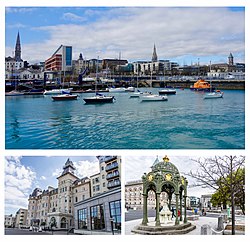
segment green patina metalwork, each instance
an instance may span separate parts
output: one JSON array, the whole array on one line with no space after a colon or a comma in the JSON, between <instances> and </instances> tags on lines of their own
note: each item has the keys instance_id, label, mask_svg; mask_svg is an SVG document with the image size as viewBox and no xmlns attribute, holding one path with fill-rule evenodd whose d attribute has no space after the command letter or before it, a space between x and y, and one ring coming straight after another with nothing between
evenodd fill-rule
<instances>
[{"instance_id":1,"label":"green patina metalwork","mask_svg":"<svg viewBox=\"0 0 250 242\"><path fill-rule=\"evenodd\" d=\"M155 226L160 226L159 208L160 202L160 195L162 192L166 192L168 196L169 203L168 204L170 210L170 208L172 199L172 195L175 194L176 198L175 209L176 207L176 212L175 225L177 225L182 221L185 223L187 223L186 209L187 205L186 201L187 197L187 187L188 183L187 179L183 176L181 176L176 166L170 162L168 158L164 157L162 161L158 161L158 157L151 168L151 170L149 173L145 173L142 177L143 185L143 216L142 225L147 225L148 221L147 203L148 193L151 190L155 192L156 202L156 219ZM184 219L183 221L182 206L184 200ZM178 210L180 215L178 217Z\"/></svg>"}]
</instances>

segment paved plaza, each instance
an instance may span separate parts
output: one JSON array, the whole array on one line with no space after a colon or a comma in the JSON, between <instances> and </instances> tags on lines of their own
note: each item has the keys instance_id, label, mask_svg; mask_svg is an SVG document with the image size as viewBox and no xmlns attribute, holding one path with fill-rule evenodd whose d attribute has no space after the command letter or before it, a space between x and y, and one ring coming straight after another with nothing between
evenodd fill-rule
<instances>
[{"instance_id":1,"label":"paved plaza","mask_svg":"<svg viewBox=\"0 0 250 242\"><path fill-rule=\"evenodd\" d=\"M198 220L190 221L192 224L196 226L196 229L186 234L191 235L201 235L201 227L204 225L209 225L211 228L210 234L218 235L222 235L222 232L217 231L216 229L218 225L218 218L214 217L199 217L199 219ZM128 235L136 235L130 231L136 226L139 225L142 221L142 219L136 219L138 220L133 220L125 222L125 234ZM149 219L149 223L154 223L155 218L154 217L150 217ZM231 234L229 230L227 234Z\"/></svg>"}]
</instances>

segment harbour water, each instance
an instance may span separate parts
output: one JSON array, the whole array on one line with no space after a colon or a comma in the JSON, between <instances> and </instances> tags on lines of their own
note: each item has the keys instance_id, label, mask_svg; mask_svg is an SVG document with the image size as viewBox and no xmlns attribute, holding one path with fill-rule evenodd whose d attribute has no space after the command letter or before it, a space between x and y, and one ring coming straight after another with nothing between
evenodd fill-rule
<instances>
[{"instance_id":1,"label":"harbour water","mask_svg":"<svg viewBox=\"0 0 250 242\"><path fill-rule=\"evenodd\" d=\"M87 93L79 94L78 100L57 102L51 100L51 96L28 96L6 97L5 102L6 119L5 136L6 149L245 149L245 90L224 90L224 98L204 100L204 93L194 92L187 89L183 90L177 89L177 95L168 95L168 101L160 102L143 102L138 98L129 98L129 93L112 93L116 99L114 103L88 105L84 104L83 98L94 94ZM157 94L159 89L155 88L151 89L147 88L140 91L151 91Z\"/></svg>"}]
</instances>

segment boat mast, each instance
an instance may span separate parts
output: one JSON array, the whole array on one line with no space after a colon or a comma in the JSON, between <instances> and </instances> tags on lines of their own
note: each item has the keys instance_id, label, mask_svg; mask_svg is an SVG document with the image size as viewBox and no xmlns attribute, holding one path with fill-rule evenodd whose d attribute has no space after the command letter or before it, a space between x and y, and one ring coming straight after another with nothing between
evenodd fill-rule
<instances>
[{"instance_id":1,"label":"boat mast","mask_svg":"<svg viewBox=\"0 0 250 242\"><path fill-rule=\"evenodd\" d=\"M98 69L99 55L97 58L96 71L96 75L95 88L95 93L97 93L97 87L98 73Z\"/></svg>"}]
</instances>

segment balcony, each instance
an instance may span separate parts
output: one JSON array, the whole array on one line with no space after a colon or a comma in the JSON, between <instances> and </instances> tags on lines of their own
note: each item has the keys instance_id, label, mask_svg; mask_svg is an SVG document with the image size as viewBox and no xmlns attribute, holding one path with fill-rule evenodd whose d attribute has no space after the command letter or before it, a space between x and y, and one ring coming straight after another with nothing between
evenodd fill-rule
<instances>
[{"instance_id":1,"label":"balcony","mask_svg":"<svg viewBox=\"0 0 250 242\"><path fill-rule=\"evenodd\" d=\"M120 180L116 180L108 182L107 186L109 189L120 186L121 184Z\"/></svg>"},{"instance_id":2,"label":"balcony","mask_svg":"<svg viewBox=\"0 0 250 242\"><path fill-rule=\"evenodd\" d=\"M118 164L119 163L115 162L111 164L106 166L105 170L106 172L114 169L118 168Z\"/></svg>"},{"instance_id":3,"label":"balcony","mask_svg":"<svg viewBox=\"0 0 250 242\"><path fill-rule=\"evenodd\" d=\"M102 162L108 163L109 162L113 161L117 159L117 156L103 156L105 157L101 157L100 160Z\"/></svg>"},{"instance_id":4,"label":"balcony","mask_svg":"<svg viewBox=\"0 0 250 242\"><path fill-rule=\"evenodd\" d=\"M119 177L119 171L117 170L109 174L107 174L106 178L107 180L112 179L116 177Z\"/></svg>"}]
</instances>

